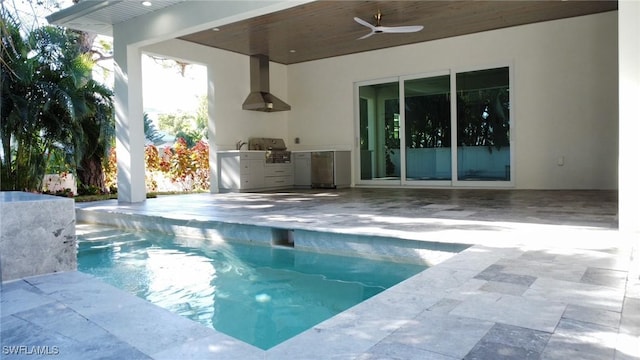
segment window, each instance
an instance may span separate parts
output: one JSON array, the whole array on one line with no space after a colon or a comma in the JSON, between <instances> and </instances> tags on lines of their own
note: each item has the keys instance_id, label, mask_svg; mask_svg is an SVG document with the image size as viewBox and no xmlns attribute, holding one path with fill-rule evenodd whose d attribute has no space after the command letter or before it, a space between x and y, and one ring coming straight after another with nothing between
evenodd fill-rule
<instances>
[{"instance_id":1,"label":"window","mask_svg":"<svg viewBox=\"0 0 640 360\"><path fill-rule=\"evenodd\" d=\"M451 111L450 88L450 75L432 77L408 80L404 80L405 122L405 157L406 179L410 181L429 180L451 180Z\"/></svg>"},{"instance_id":2,"label":"window","mask_svg":"<svg viewBox=\"0 0 640 360\"><path fill-rule=\"evenodd\" d=\"M475 182L479 185L511 181L511 166L510 67L501 67L467 72L440 73L429 76L401 77L394 81L369 82L358 85L359 117L360 181L364 183L399 184L451 185Z\"/></svg>"},{"instance_id":3,"label":"window","mask_svg":"<svg viewBox=\"0 0 640 360\"><path fill-rule=\"evenodd\" d=\"M360 169L361 179L366 180L378 179L383 180L398 180L400 175L400 168L396 165L400 155L400 120L398 90L398 82L359 86L359 94L360 114L359 118L360 138Z\"/></svg>"},{"instance_id":4,"label":"window","mask_svg":"<svg viewBox=\"0 0 640 360\"><path fill-rule=\"evenodd\" d=\"M457 164L458 180L466 181L479 180L485 181L504 180L510 180L510 138L509 68L500 68L460 73L456 74L457 128Z\"/></svg>"}]
</instances>

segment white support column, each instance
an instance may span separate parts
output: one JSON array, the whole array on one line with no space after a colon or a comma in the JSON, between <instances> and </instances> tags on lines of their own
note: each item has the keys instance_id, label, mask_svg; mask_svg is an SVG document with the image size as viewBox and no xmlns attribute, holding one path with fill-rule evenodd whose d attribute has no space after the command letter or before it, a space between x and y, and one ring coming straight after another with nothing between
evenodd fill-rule
<instances>
[{"instance_id":1,"label":"white support column","mask_svg":"<svg viewBox=\"0 0 640 360\"><path fill-rule=\"evenodd\" d=\"M114 83L116 120L116 149L118 169L118 201L124 203L133 203L146 201L144 150L144 136L142 90L141 59L141 53L139 47L129 46L122 42L117 42L124 37L114 36L115 85Z\"/></svg>"},{"instance_id":2,"label":"white support column","mask_svg":"<svg viewBox=\"0 0 640 360\"><path fill-rule=\"evenodd\" d=\"M640 1L632 0L621 0L618 4L619 88L619 219L619 229L623 232L640 234L640 181L640 155L637 138L640 133L640 113L638 113L638 104L640 97Z\"/></svg>"}]
</instances>

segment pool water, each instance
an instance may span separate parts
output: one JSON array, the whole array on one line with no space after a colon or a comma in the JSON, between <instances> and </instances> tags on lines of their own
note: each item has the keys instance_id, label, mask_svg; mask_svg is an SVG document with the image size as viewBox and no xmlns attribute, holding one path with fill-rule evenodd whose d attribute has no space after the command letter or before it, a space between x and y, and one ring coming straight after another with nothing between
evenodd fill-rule
<instances>
[{"instance_id":1,"label":"pool water","mask_svg":"<svg viewBox=\"0 0 640 360\"><path fill-rule=\"evenodd\" d=\"M95 226L80 225L77 232L79 241L78 266L80 271L94 275L104 281L162 307L262 349L268 349L290 338L425 269L425 266L396 263L359 258L329 255L284 248L277 248L233 242L210 242L189 238L183 238L152 232L135 232Z\"/></svg>"}]
</instances>

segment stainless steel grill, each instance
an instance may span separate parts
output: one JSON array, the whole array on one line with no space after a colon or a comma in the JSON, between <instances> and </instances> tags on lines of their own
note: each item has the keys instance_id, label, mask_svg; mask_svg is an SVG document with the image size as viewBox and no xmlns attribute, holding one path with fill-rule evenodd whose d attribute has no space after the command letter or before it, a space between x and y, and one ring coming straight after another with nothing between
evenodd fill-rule
<instances>
[{"instance_id":1,"label":"stainless steel grill","mask_svg":"<svg viewBox=\"0 0 640 360\"><path fill-rule=\"evenodd\" d=\"M290 163L291 161L291 151L273 150L271 151L267 151L266 158L266 163Z\"/></svg>"},{"instance_id":2,"label":"stainless steel grill","mask_svg":"<svg viewBox=\"0 0 640 360\"><path fill-rule=\"evenodd\" d=\"M265 159L266 163L291 163L291 152L287 150L284 140L279 138L249 138L248 149L251 150L266 151L266 157Z\"/></svg>"}]
</instances>

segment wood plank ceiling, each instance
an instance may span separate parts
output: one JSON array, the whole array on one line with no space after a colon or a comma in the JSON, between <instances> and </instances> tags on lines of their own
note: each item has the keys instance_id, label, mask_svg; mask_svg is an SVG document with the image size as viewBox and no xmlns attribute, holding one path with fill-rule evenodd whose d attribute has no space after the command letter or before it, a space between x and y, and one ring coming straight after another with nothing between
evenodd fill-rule
<instances>
[{"instance_id":1,"label":"wood plank ceiling","mask_svg":"<svg viewBox=\"0 0 640 360\"><path fill-rule=\"evenodd\" d=\"M257 17L180 37L184 40L247 55L264 54L272 61L284 64L290 64L432 40L525 24L617 10L617 1L576 1L545 0L541 1L317 1L278 12ZM423 25L424 29L418 33L404 34L377 34L364 40L356 40L370 31L352 19L358 17L374 24L373 16L379 9L383 14L381 26Z\"/></svg>"}]
</instances>

